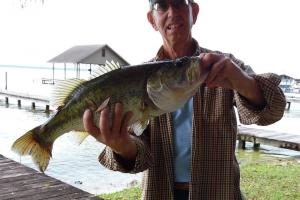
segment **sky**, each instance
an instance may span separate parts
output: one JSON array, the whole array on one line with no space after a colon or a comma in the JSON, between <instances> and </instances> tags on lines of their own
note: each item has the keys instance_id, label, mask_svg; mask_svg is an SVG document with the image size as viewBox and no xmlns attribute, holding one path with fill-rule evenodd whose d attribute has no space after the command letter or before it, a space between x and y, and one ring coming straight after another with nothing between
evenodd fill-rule
<instances>
[{"instance_id":1,"label":"sky","mask_svg":"<svg viewBox=\"0 0 300 200\"><path fill-rule=\"evenodd\" d=\"M120 0L111 1L107 0L44 0L43 4L38 0L31 0L31 3L27 3L23 9L20 5L21 0L0 0L0 65L23 65L42 66L47 65L47 61L71 47L77 45L100 44L107 44L131 64L138 64L153 58L162 42L159 33L153 30L147 19L146 14L149 8L147 0L132 0L128 1ZM198 40L200 46L214 50L230 53L250 66L258 73L264 73L271 72L279 74L286 74L300 79L299 49L300 45L300 1L294 0L194 0L201 6L197 21L193 28L193 37Z\"/></svg>"}]
</instances>

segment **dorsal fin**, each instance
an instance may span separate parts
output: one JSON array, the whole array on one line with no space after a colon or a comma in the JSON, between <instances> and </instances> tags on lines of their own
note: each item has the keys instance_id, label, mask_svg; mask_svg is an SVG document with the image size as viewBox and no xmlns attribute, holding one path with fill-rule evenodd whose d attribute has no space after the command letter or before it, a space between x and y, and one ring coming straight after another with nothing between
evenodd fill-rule
<instances>
[{"instance_id":1,"label":"dorsal fin","mask_svg":"<svg viewBox=\"0 0 300 200\"><path fill-rule=\"evenodd\" d=\"M51 99L51 104L56 107L64 106L69 99L70 94L71 94L76 90L80 88L80 86L87 80L79 79L70 79L66 80L60 80L56 82L52 92Z\"/></svg>"},{"instance_id":2,"label":"dorsal fin","mask_svg":"<svg viewBox=\"0 0 300 200\"><path fill-rule=\"evenodd\" d=\"M110 62L106 60L106 61L105 65L99 65L97 69L93 71L93 74L91 75L91 79L98 77L111 71L121 68L119 63L117 61L116 64L113 60Z\"/></svg>"}]
</instances>

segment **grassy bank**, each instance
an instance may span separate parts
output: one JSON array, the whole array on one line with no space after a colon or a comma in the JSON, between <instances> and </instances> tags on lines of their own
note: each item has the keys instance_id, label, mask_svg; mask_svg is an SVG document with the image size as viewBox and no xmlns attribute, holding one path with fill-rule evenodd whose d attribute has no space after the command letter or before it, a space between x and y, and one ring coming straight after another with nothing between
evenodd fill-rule
<instances>
[{"instance_id":1,"label":"grassy bank","mask_svg":"<svg viewBox=\"0 0 300 200\"><path fill-rule=\"evenodd\" d=\"M300 163L294 159L280 158L263 154L257 153L246 153L244 152L239 154L239 160L241 168L241 188L244 193L248 199L259 200L257 199L266 200L296 200L296 199L300 200Z\"/></svg>"},{"instance_id":2,"label":"grassy bank","mask_svg":"<svg viewBox=\"0 0 300 200\"><path fill-rule=\"evenodd\" d=\"M300 199L300 163L293 159L281 158L259 153L260 152L249 152L241 151L237 153L237 154L241 169L241 188L244 193L249 200L292 200ZM131 200L140 199L141 191L139 187L132 187L134 188L129 188L122 191L110 194L105 194L99 196L105 199L118 200Z\"/></svg>"},{"instance_id":3,"label":"grassy bank","mask_svg":"<svg viewBox=\"0 0 300 200\"><path fill-rule=\"evenodd\" d=\"M140 199L141 195L141 191L140 187L130 187L132 188L125 189L119 192L112 193L110 194L106 194L100 195L100 197L106 200L136 200Z\"/></svg>"}]
</instances>

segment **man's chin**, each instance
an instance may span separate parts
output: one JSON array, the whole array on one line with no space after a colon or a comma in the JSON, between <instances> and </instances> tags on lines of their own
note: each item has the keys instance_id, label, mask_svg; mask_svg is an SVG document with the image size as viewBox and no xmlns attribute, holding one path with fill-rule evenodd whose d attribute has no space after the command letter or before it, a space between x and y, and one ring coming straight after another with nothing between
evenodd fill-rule
<instances>
[{"instance_id":1,"label":"man's chin","mask_svg":"<svg viewBox=\"0 0 300 200\"><path fill-rule=\"evenodd\" d=\"M184 43L186 42L186 38L188 37L184 37L180 34L174 34L172 35L171 35L168 37L168 41L173 44L177 44Z\"/></svg>"}]
</instances>

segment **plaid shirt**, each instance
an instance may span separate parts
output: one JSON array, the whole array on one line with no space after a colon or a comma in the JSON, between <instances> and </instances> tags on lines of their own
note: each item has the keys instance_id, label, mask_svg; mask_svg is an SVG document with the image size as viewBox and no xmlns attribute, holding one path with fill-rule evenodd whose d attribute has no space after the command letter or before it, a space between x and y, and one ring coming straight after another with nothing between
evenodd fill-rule
<instances>
[{"instance_id":1,"label":"plaid shirt","mask_svg":"<svg viewBox=\"0 0 300 200\"><path fill-rule=\"evenodd\" d=\"M212 52L225 55L230 58L242 69L257 80L263 92L267 104L262 108L257 108L253 106L244 98L235 91L219 87L215 88L209 88L203 85L199 89L193 98L192 158L191 161L191 181L189 193L189 199L194 200L237 200L242 199L240 188L240 177L239 166L235 156L235 151L237 131L237 122L234 107L236 105L241 124L249 124L268 125L273 123L282 118L286 104L284 94L278 86L280 82L279 76L271 73L256 75L251 68L230 54L225 54L217 51L213 51L200 47L194 39L195 49L194 56L206 52ZM117 155L107 146L99 157L99 162L109 169L129 173L135 173L144 171L142 185L143 190L142 199L149 200L173 200L174 170L173 162L174 156L172 117L170 113L167 113L151 120L147 129L140 137L136 137L135 141L138 149L136 160L131 167L128 163ZM156 57L152 60L160 60L165 59L162 47Z\"/></svg>"}]
</instances>

